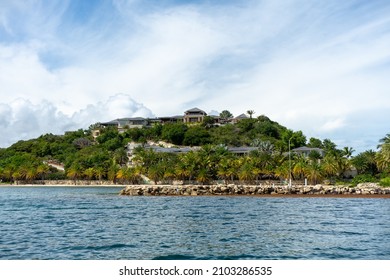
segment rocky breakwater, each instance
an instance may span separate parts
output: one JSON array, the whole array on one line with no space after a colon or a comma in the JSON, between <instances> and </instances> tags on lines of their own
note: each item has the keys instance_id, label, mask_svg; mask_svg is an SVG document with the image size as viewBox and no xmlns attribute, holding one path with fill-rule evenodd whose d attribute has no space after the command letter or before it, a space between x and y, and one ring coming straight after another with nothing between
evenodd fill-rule
<instances>
[{"instance_id":1,"label":"rocky breakwater","mask_svg":"<svg viewBox=\"0 0 390 280\"><path fill-rule=\"evenodd\" d=\"M390 195L390 188L383 188L375 184L369 184L360 184L356 187L348 186L318 185L303 186L299 185L295 185L291 187L287 186L263 185L238 185L232 184L220 185L130 185L121 190L120 195L139 196L190 196L213 195Z\"/></svg>"}]
</instances>

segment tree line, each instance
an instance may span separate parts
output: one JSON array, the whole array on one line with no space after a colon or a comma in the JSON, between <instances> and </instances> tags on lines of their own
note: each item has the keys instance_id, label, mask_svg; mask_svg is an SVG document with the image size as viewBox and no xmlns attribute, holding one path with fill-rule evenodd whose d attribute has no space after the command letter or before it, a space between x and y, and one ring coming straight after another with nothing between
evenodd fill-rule
<instances>
[{"instance_id":1,"label":"tree line","mask_svg":"<svg viewBox=\"0 0 390 280\"><path fill-rule=\"evenodd\" d=\"M254 112L250 110L250 118L242 120L235 124L226 124L222 126L215 126L212 119L207 116L202 123L189 125L182 123L157 124L151 127L128 129L120 134L116 128L103 128L99 124L91 125L90 129L67 132L63 135L46 134L35 139L20 141L5 149L0 149L0 177L3 182L11 183L16 181L31 182L38 180L82 179L87 180L108 180L120 183L141 183L147 178L153 181L170 183L175 180L179 180L206 184L214 181L256 183L266 180L286 180L291 177L294 181L306 179L313 184L325 181L332 183L346 179L348 170L355 168L358 174L354 181L389 181L390 165L390 133L380 140L377 151L369 150L353 156L353 148L347 147L340 149L329 139L306 138L302 132L290 130L265 116L253 117ZM141 147L137 149L130 165L126 147L129 142L145 143L149 140L157 141L162 140L176 145L201 146L199 150L181 154L159 153ZM289 150L305 145L314 148L321 148L326 152L324 156L314 152L307 157L296 154L288 154ZM246 156L238 156L229 152L227 148L232 146L252 146L258 148ZM49 162L64 166L64 171L59 170L48 164ZM221 113L221 117L229 118L231 114L226 110ZM100 130L100 135L94 139L92 131Z\"/></svg>"}]
</instances>

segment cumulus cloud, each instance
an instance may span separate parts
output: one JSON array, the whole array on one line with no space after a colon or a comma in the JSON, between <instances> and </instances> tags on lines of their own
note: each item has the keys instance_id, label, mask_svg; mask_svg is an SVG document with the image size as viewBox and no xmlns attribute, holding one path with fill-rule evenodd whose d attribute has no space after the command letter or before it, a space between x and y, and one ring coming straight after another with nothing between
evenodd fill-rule
<instances>
[{"instance_id":1,"label":"cumulus cloud","mask_svg":"<svg viewBox=\"0 0 390 280\"><path fill-rule=\"evenodd\" d=\"M137 102L128 95L124 94L118 94L108 98L106 101L89 105L70 116L62 113L56 105L46 100L36 104L28 100L20 98L16 99L8 104L0 103L0 128L2 132L0 135L0 147L6 147L20 140L25 140L37 137L45 133L62 134L66 131L75 130L82 128L86 129L88 126L97 122L102 122L121 117L152 117L153 113L143 105Z\"/></svg>"},{"instance_id":2,"label":"cumulus cloud","mask_svg":"<svg viewBox=\"0 0 390 280\"><path fill-rule=\"evenodd\" d=\"M45 102L61 113L57 118L87 124L92 110L99 121L118 118L126 106L133 112L146 115L150 113L133 105L138 102L147 105L156 115L172 115L193 107L198 107L208 112L212 110L221 111L226 109L237 115L252 109L258 114L264 114L286 126L303 131L310 136L325 138L336 137L340 143L356 136L352 135L354 120L366 125L365 129L370 130L370 125L359 112L365 111L371 123L381 123L370 137L377 139L388 133L388 125L382 123L376 111L390 112L390 96L387 85L390 74L390 33L388 29L390 4L383 2L348 0L319 2L294 0L284 1L169 1L104 1L99 4L89 1L55 1L47 2L35 1L4 1L0 3L0 86L1 92L0 125L8 125L14 121L1 112L16 113L13 103L17 97L30 104L23 111L40 114L39 106ZM107 97L118 92L129 93L137 102L112 101ZM107 117L102 116L99 108L104 108Z\"/></svg>"}]
</instances>

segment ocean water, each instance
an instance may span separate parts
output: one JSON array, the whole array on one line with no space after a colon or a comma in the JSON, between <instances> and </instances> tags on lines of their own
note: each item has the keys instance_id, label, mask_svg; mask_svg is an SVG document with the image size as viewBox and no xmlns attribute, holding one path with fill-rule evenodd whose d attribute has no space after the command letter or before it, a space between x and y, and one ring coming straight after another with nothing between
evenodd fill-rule
<instances>
[{"instance_id":1,"label":"ocean water","mask_svg":"<svg viewBox=\"0 0 390 280\"><path fill-rule=\"evenodd\" d=\"M113 259L224 259L390 259L390 199L328 198L272 198L250 197L136 197L118 196L119 188L35 188L0 188L0 259Z\"/></svg>"}]
</instances>

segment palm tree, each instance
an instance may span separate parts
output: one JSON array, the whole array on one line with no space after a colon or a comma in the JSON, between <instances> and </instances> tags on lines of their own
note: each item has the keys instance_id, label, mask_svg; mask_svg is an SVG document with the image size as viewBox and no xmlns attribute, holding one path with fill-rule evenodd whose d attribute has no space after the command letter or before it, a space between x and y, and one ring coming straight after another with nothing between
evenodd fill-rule
<instances>
[{"instance_id":1,"label":"palm tree","mask_svg":"<svg viewBox=\"0 0 390 280\"><path fill-rule=\"evenodd\" d=\"M70 168L66 171L67 177L68 177L75 181L81 177L83 173L82 169L80 165L76 163L73 163Z\"/></svg>"},{"instance_id":2,"label":"palm tree","mask_svg":"<svg viewBox=\"0 0 390 280\"><path fill-rule=\"evenodd\" d=\"M253 182L255 178L257 178L260 173L260 169L255 166L255 164L254 160L249 157L248 157L241 159L240 169L239 167L238 174L239 180L249 183Z\"/></svg>"},{"instance_id":3,"label":"palm tree","mask_svg":"<svg viewBox=\"0 0 390 280\"><path fill-rule=\"evenodd\" d=\"M247 113L250 117L251 120L252 118L252 117L255 113L255 111L253 110L248 110Z\"/></svg>"},{"instance_id":4,"label":"palm tree","mask_svg":"<svg viewBox=\"0 0 390 280\"><path fill-rule=\"evenodd\" d=\"M164 170L161 165L157 164L159 165L154 165L149 167L147 173L148 178L149 178L154 181L155 184L157 184L157 182L162 180L164 175Z\"/></svg>"},{"instance_id":5,"label":"palm tree","mask_svg":"<svg viewBox=\"0 0 390 280\"><path fill-rule=\"evenodd\" d=\"M311 163L307 165L305 173L310 183L315 185L316 184L323 179L323 171L320 164L316 162L311 162Z\"/></svg>"},{"instance_id":6,"label":"palm tree","mask_svg":"<svg viewBox=\"0 0 390 280\"><path fill-rule=\"evenodd\" d=\"M388 133L385 137L379 140L380 144L378 144L377 148L379 149L385 144L390 144L390 133Z\"/></svg>"},{"instance_id":7,"label":"palm tree","mask_svg":"<svg viewBox=\"0 0 390 280\"><path fill-rule=\"evenodd\" d=\"M175 167L175 177L180 180L186 180L189 176L189 170L185 168L187 167L181 162L179 162Z\"/></svg>"},{"instance_id":8,"label":"palm tree","mask_svg":"<svg viewBox=\"0 0 390 280\"><path fill-rule=\"evenodd\" d=\"M6 181L11 182L13 181L13 174L15 170L12 166L6 166L3 171L2 174L2 176Z\"/></svg>"},{"instance_id":9,"label":"palm tree","mask_svg":"<svg viewBox=\"0 0 390 280\"><path fill-rule=\"evenodd\" d=\"M342 155L349 159L350 158L352 157L352 154L356 151L351 147L344 147L342 151Z\"/></svg>"},{"instance_id":10,"label":"palm tree","mask_svg":"<svg viewBox=\"0 0 390 280\"><path fill-rule=\"evenodd\" d=\"M198 156L194 151L190 151L190 152L183 154L179 156L179 161L183 164L186 169L188 173L188 179L191 181L193 178L195 174L197 168Z\"/></svg>"},{"instance_id":11,"label":"palm tree","mask_svg":"<svg viewBox=\"0 0 390 280\"><path fill-rule=\"evenodd\" d=\"M325 176L330 178L338 174L338 168L337 163L335 157L331 155L327 155L321 162L321 165Z\"/></svg>"},{"instance_id":12,"label":"palm tree","mask_svg":"<svg viewBox=\"0 0 390 280\"><path fill-rule=\"evenodd\" d=\"M95 168L95 175L98 179L100 181L102 180L105 174L104 168L100 166L99 166Z\"/></svg>"},{"instance_id":13,"label":"palm tree","mask_svg":"<svg viewBox=\"0 0 390 280\"><path fill-rule=\"evenodd\" d=\"M166 181L167 179L169 183L172 183L173 179L174 181L175 176L175 172L174 167L168 166L170 167L165 168L164 172L163 177Z\"/></svg>"},{"instance_id":14,"label":"palm tree","mask_svg":"<svg viewBox=\"0 0 390 280\"><path fill-rule=\"evenodd\" d=\"M133 184L139 183L141 179L140 173L139 173L137 168L131 167L123 167L119 169L117 173L117 178L123 183L129 183L129 182Z\"/></svg>"},{"instance_id":15,"label":"palm tree","mask_svg":"<svg viewBox=\"0 0 390 280\"><path fill-rule=\"evenodd\" d=\"M127 163L128 159L127 153L125 149L124 148L120 148L116 150L115 150L114 154L114 158L116 162L120 165L123 165Z\"/></svg>"},{"instance_id":16,"label":"palm tree","mask_svg":"<svg viewBox=\"0 0 390 280\"><path fill-rule=\"evenodd\" d=\"M16 170L12 173L12 180L14 181L18 181L24 179L24 175L22 170L18 169Z\"/></svg>"},{"instance_id":17,"label":"palm tree","mask_svg":"<svg viewBox=\"0 0 390 280\"><path fill-rule=\"evenodd\" d=\"M40 164L37 168L37 176L40 176L41 180L44 180L45 178L45 176L48 172L49 174L50 167L46 164Z\"/></svg>"},{"instance_id":18,"label":"palm tree","mask_svg":"<svg viewBox=\"0 0 390 280\"><path fill-rule=\"evenodd\" d=\"M218 178L219 178L226 181L229 180L229 173L230 163L230 159L226 158L224 158L218 163L217 174Z\"/></svg>"},{"instance_id":19,"label":"palm tree","mask_svg":"<svg viewBox=\"0 0 390 280\"><path fill-rule=\"evenodd\" d=\"M35 167L31 166L29 166L26 171L25 178L27 181L31 182L35 180L38 174L37 169Z\"/></svg>"},{"instance_id":20,"label":"palm tree","mask_svg":"<svg viewBox=\"0 0 390 280\"><path fill-rule=\"evenodd\" d=\"M380 171L385 171L390 172L390 141L389 143L385 143L381 145L381 149L380 150L376 155L376 159L377 165Z\"/></svg>"},{"instance_id":21,"label":"palm tree","mask_svg":"<svg viewBox=\"0 0 390 280\"><path fill-rule=\"evenodd\" d=\"M284 161L282 164L278 165L278 166L274 171L274 175L280 179L287 180L289 177L290 176L289 163L288 161Z\"/></svg>"},{"instance_id":22,"label":"palm tree","mask_svg":"<svg viewBox=\"0 0 390 280\"><path fill-rule=\"evenodd\" d=\"M293 167L292 171L294 178L298 178L302 179L305 175L306 167L307 169L308 162L307 158L303 155L297 155L294 160L293 165Z\"/></svg>"},{"instance_id":23,"label":"palm tree","mask_svg":"<svg viewBox=\"0 0 390 280\"><path fill-rule=\"evenodd\" d=\"M118 165L113 162L113 163L110 167L107 174L109 180L110 180L115 184L116 184L117 174L119 170L120 169Z\"/></svg>"},{"instance_id":24,"label":"palm tree","mask_svg":"<svg viewBox=\"0 0 390 280\"><path fill-rule=\"evenodd\" d=\"M377 167L378 161L378 153L372 150L369 150L358 154L357 156L353 157L351 161L353 165L357 170L359 175L360 174L368 173L372 175L377 174L378 170L378 165Z\"/></svg>"},{"instance_id":25,"label":"palm tree","mask_svg":"<svg viewBox=\"0 0 390 280\"><path fill-rule=\"evenodd\" d=\"M88 180L92 180L94 178L95 174L95 169L92 167L88 168L84 171L84 174Z\"/></svg>"},{"instance_id":26,"label":"palm tree","mask_svg":"<svg viewBox=\"0 0 390 280\"><path fill-rule=\"evenodd\" d=\"M209 182L211 178L210 179L210 175L207 169L205 168L201 168L198 173L196 177L196 180L202 184L205 184Z\"/></svg>"}]
</instances>

